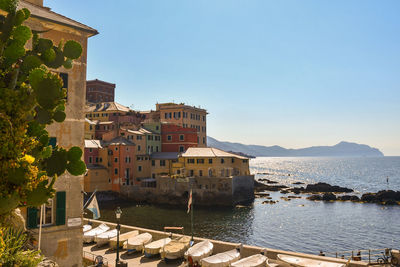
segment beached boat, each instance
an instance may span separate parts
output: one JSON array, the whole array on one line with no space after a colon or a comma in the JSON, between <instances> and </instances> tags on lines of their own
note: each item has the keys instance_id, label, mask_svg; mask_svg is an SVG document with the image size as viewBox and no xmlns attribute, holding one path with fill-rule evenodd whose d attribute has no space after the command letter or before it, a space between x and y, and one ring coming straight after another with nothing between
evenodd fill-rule
<instances>
[{"instance_id":1,"label":"beached boat","mask_svg":"<svg viewBox=\"0 0 400 267\"><path fill-rule=\"evenodd\" d=\"M256 254L242 259L231 264L230 266L233 267L264 267L266 264L267 257L261 254Z\"/></svg>"},{"instance_id":2,"label":"beached boat","mask_svg":"<svg viewBox=\"0 0 400 267\"><path fill-rule=\"evenodd\" d=\"M126 242L126 249L127 249L129 253L137 251L140 251L144 249L144 246L152 241L152 235L149 233L142 233L142 234L132 237L128 238Z\"/></svg>"},{"instance_id":3,"label":"beached boat","mask_svg":"<svg viewBox=\"0 0 400 267\"><path fill-rule=\"evenodd\" d=\"M189 247L191 238L188 236L182 236L178 238L173 240L168 244L162 248L160 254L161 254L161 258L166 259L172 260L175 259L183 258L185 252Z\"/></svg>"},{"instance_id":4,"label":"beached boat","mask_svg":"<svg viewBox=\"0 0 400 267\"><path fill-rule=\"evenodd\" d=\"M236 249L231 250L213 255L202 259L200 262L202 267L227 267L232 263L238 261L240 258L240 248L236 248Z\"/></svg>"},{"instance_id":5,"label":"beached boat","mask_svg":"<svg viewBox=\"0 0 400 267\"><path fill-rule=\"evenodd\" d=\"M97 244L98 247L103 245L108 244L109 240L112 238L117 236L117 229L113 229L113 230L108 231L101 234L96 235L94 239L94 240Z\"/></svg>"},{"instance_id":6,"label":"beached boat","mask_svg":"<svg viewBox=\"0 0 400 267\"><path fill-rule=\"evenodd\" d=\"M171 242L171 238L165 238L154 241L144 246L144 253L146 257L151 257L159 254L161 249L165 246Z\"/></svg>"},{"instance_id":7,"label":"beached boat","mask_svg":"<svg viewBox=\"0 0 400 267\"><path fill-rule=\"evenodd\" d=\"M267 259L266 264L267 267L279 267L279 264L275 263L272 263L270 259Z\"/></svg>"},{"instance_id":8,"label":"beached boat","mask_svg":"<svg viewBox=\"0 0 400 267\"><path fill-rule=\"evenodd\" d=\"M203 241L198 243L189 248L185 253L184 256L189 262L200 262L200 260L211 255L213 250L213 245L210 241L206 240Z\"/></svg>"},{"instance_id":9,"label":"beached boat","mask_svg":"<svg viewBox=\"0 0 400 267\"><path fill-rule=\"evenodd\" d=\"M95 236L103 233L109 230L110 228L110 227L103 223L97 227L88 231L83 234L83 242L86 243L90 243L94 241Z\"/></svg>"},{"instance_id":10,"label":"beached boat","mask_svg":"<svg viewBox=\"0 0 400 267\"><path fill-rule=\"evenodd\" d=\"M122 234L120 234L119 239L119 247L122 247L124 242L130 238L139 235L139 231L138 230L134 230L134 231L127 232ZM114 237L109 240L109 245L111 249L116 249L117 247L117 237Z\"/></svg>"},{"instance_id":11,"label":"beached boat","mask_svg":"<svg viewBox=\"0 0 400 267\"><path fill-rule=\"evenodd\" d=\"M83 225L83 233L84 233L92 229L92 225L86 224L88 225Z\"/></svg>"},{"instance_id":12,"label":"beached boat","mask_svg":"<svg viewBox=\"0 0 400 267\"><path fill-rule=\"evenodd\" d=\"M344 267L345 265L346 264L331 262L327 261L310 259L301 257L292 256L280 254L278 254L277 257L280 260L291 265L299 267Z\"/></svg>"}]
</instances>

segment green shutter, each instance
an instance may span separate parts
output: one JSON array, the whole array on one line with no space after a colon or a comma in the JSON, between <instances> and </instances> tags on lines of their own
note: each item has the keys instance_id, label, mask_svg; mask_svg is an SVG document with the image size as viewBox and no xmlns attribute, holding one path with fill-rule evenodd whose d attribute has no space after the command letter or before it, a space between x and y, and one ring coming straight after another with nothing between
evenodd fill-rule
<instances>
[{"instance_id":1,"label":"green shutter","mask_svg":"<svg viewBox=\"0 0 400 267\"><path fill-rule=\"evenodd\" d=\"M66 192L64 191L60 191L62 192L56 192L56 225L65 225L66 215Z\"/></svg>"},{"instance_id":2,"label":"green shutter","mask_svg":"<svg viewBox=\"0 0 400 267\"><path fill-rule=\"evenodd\" d=\"M49 145L51 145L54 149L56 147L57 143L57 138L55 137L50 137L49 140Z\"/></svg>"},{"instance_id":3,"label":"green shutter","mask_svg":"<svg viewBox=\"0 0 400 267\"><path fill-rule=\"evenodd\" d=\"M27 210L27 227L28 229L37 228L37 215L38 209L36 208L28 207Z\"/></svg>"}]
</instances>

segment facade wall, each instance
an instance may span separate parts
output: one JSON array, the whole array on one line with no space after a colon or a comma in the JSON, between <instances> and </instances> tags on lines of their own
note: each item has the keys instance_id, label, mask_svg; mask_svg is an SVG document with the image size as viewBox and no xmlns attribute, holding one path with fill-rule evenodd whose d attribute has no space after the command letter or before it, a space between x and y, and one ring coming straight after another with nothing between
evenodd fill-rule
<instances>
[{"instance_id":1,"label":"facade wall","mask_svg":"<svg viewBox=\"0 0 400 267\"><path fill-rule=\"evenodd\" d=\"M207 129L206 116L207 118L207 110L182 104L165 103L163 104L156 104L156 110L160 112L160 121L175 124L185 128L196 128L198 135L198 147L206 147L207 145L206 133Z\"/></svg>"},{"instance_id":2,"label":"facade wall","mask_svg":"<svg viewBox=\"0 0 400 267\"><path fill-rule=\"evenodd\" d=\"M90 168L90 166L87 172L87 173L84 177L84 191L87 192L93 192L97 189L99 191L108 191L112 190L112 185L111 180L108 169L104 167L102 168Z\"/></svg>"},{"instance_id":3,"label":"facade wall","mask_svg":"<svg viewBox=\"0 0 400 267\"><path fill-rule=\"evenodd\" d=\"M84 151L84 160L86 165L96 164L100 163L99 156L99 149L97 148L85 148Z\"/></svg>"},{"instance_id":4,"label":"facade wall","mask_svg":"<svg viewBox=\"0 0 400 267\"><path fill-rule=\"evenodd\" d=\"M115 90L115 84L109 83L95 79L96 80L87 81L86 84L86 101L93 103L104 102L114 102Z\"/></svg>"},{"instance_id":5,"label":"facade wall","mask_svg":"<svg viewBox=\"0 0 400 267\"><path fill-rule=\"evenodd\" d=\"M95 139L95 123L94 123L90 121L85 120L85 126L84 135L84 139L91 140L91 139Z\"/></svg>"},{"instance_id":6,"label":"facade wall","mask_svg":"<svg viewBox=\"0 0 400 267\"><path fill-rule=\"evenodd\" d=\"M136 159L134 169L135 184L140 184L140 182L142 179L151 178L151 163L150 156L148 155L136 155Z\"/></svg>"},{"instance_id":7,"label":"facade wall","mask_svg":"<svg viewBox=\"0 0 400 267\"><path fill-rule=\"evenodd\" d=\"M117 130L117 126L115 122L100 122L95 125L95 139L99 140L103 140L103 135L111 131Z\"/></svg>"},{"instance_id":8,"label":"facade wall","mask_svg":"<svg viewBox=\"0 0 400 267\"><path fill-rule=\"evenodd\" d=\"M120 129L119 131L119 135L124 137L135 144L136 145L135 147L136 155L146 155L146 137L144 134L137 131L132 132L127 130Z\"/></svg>"},{"instance_id":9,"label":"facade wall","mask_svg":"<svg viewBox=\"0 0 400 267\"><path fill-rule=\"evenodd\" d=\"M190 147L198 147L198 142L197 144L198 135L197 130L193 128L185 128L178 125L173 124L169 123L163 123L161 126L161 131L162 133L161 138L162 152L182 152L186 151Z\"/></svg>"},{"instance_id":10,"label":"facade wall","mask_svg":"<svg viewBox=\"0 0 400 267\"><path fill-rule=\"evenodd\" d=\"M131 145L108 145L108 157L109 167L112 185L112 191L119 192L121 185L126 184L130 184L134 182L134 177L135 155L135 146Z\"/></svg>"}]
</instances>

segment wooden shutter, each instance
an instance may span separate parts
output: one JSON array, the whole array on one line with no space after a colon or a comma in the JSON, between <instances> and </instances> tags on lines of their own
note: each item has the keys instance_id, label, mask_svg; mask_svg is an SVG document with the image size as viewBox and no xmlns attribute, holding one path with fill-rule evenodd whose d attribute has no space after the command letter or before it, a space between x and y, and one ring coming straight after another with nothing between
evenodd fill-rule
<instances>
[{"instance_id":1,"label":"wooden shutter","mask_svg":"<svg viewBox=\"0 0 400 267\"><path fill-rule=\"evenodd\" d=\"M61 192L56 192L56 225L65 225L66 217L66 192L64 191L59 191Z\"/></svg>"},{"instance_id":2,"label":"wooden shutter","mask_svg":"<svg viewBox=\"0 0 400 267\"><path fill-rule=\"evenodd\" d=\"M50 137L49 140L49 145L51 145L54 149L56 147L57 143L57 138L55 137Z\"/></svg>"},{"instance_id":3,"label":"wooden shutter","mask_svg":"<svg viewBox=\"0 0 400 267\"><path fill-rule=\"evenodd\" d=\"M38 209L36 208L28 207L27 210L27 227L28 229L37 228L37 217Z\"/></svg>"}]
</instances>

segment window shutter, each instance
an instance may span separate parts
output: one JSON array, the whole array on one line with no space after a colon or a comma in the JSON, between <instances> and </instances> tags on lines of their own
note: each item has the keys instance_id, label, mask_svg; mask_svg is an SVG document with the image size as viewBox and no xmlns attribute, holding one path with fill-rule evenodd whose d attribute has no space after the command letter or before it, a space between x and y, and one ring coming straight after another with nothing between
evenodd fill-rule
<instances>
[{"instance_id":1,"label":"window shutter","mask_svg":"<svg viewBox=\"0 0 400 267\"><path fill-rule=\"evenodd\" d=\"M64 191L59 191L61 192L56 192L56 225L65 225L66 215L66 192Z\"/></svg>"},{"instance_id":2,"label":"window shutter","mask_svg":"<svg viewBox=\"0 0 400 267\"><path fill-rule=\"evenodd\" d=\"M37 228L37 215L38 209L36 208L28 207L27 210L27 227L28 229Z\"/></svg>"}]
</instances>

